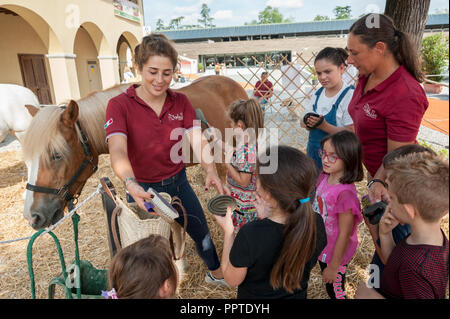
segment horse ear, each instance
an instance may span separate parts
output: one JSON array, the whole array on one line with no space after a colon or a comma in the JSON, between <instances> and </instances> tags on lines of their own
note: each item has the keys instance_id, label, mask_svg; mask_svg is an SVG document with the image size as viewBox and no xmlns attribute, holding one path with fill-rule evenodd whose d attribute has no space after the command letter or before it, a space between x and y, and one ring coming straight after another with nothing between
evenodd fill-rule
<instances>
[{"instance_id":1,"label":"horse ear","mask_svg":"<svg viewBox=\"0 0 450 319\"><path fill-rule=\"evenodd\" d=\"M75 101L71 100L63 113L62 112L61 119L63 123L63 124L69 127L73 126L73 125L76 121L78 118L79 109L77 104Z\"/></svg>"},{"instance_id":2,"label":"horse ear","mask_svg":"<svg viewBox=\"0 0 450 319\"><path fill-rule=\"evenodd\" d=\"M25 109L26 107L28 111L33 118L39 110L39 108L35 107L37 106L27 104L26 106L25 104Z\"/></svg>"}]
</instances>

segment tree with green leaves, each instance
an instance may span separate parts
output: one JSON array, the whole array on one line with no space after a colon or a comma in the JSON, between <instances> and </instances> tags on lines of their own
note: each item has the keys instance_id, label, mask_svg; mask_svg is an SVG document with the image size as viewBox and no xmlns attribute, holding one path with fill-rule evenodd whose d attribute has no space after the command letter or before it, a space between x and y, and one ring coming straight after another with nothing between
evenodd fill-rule
<instances>
[{"instance_id":1,"label":"tree with green leaves","mask_svg":"<svg viewBox=\"0 0 450 319\"><path fill-rule=\"evenodd\" d=\"M205 28L211 28L216 26L211 22L215 19L210 16L210 9L206 3L203 3L201 9L200 14L201 18L197 21Z\"/></svg>"},{"instance_id":2,"label":"tree with green leaves","mask_svg":"<svg viewBox=\"0 0 450 319\"><path fill-rule=\"evenodd\" d=\"M169 25L169 29L174 30L178 29L180 28L180 24L181 22L184 18L184 16L180 16L180 17L175 18L170 21Z\"/></svg>"},{"instance_id":3,"label":"tree with green leaves","mask_svg":"<svg viewBox=\"0 0 450 319\"><path fill-rule=\"evenodd\" d=\"M160 31L165 29L164 23L162 19L160 18L159 18L156 23L156 31Z\"/></svg>"},{"instance_id":4,"label":"tree with green leaves","mask_svg":"<svg viewBox=\"0 0 450 319\"><path fill-rule=\"evenodd\" d=\"M291 23L295 20L292 17L288 18L283 18L283 14L277 9L279 8L274 8L271 6L266 6L264 10L260 11L258 15L258 21L254 20L248 23L246 21L245 25L256 25L263 24L284 23Z\"/></svg>"},{"instance_id":5,"label":"tree with green leaves","mask_svg":"<svg viewBox=\"0 0 450 319\"><path fill-rule=\"evenodd\" d=\"M352 17L351 14L351 6L337 6L333 9L333 13L335 14L336 19L349 19Z\"/></svg>"},{"instance_id":6,"label":"tree with green leaves","mask_svg":"<svg viewBox=\"0 0 450 319\"><path fill-rule=\"evenodd\" d=\"M316 16L313 21L326 21L331 19L327 16L317 15Z\"/></svg>"}]
</instances>

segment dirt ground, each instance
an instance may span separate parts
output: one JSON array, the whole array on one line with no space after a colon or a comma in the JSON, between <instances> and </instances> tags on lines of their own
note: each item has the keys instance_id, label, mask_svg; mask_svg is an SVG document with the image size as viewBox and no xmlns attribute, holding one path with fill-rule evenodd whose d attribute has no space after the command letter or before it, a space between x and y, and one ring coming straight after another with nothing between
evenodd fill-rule
<instances>
[{"instance_id":1,"label":"dirt ground","mask_svg":"<svg viewBox=\"0 0 450 319\"><path fill-rule=\"evenodd\" d=\"M0 241L31 236L34 232L22 216L23 208L22 196L26 183L26 168L22 160L20 151L4 151L0 155ZM97 268L107 269L110 259L107 238L106 222L100 195L96 196L78 211L81 218L79 229L79 246L81 259L88 260ZM27 269L26 252L28 240L0 245L0 298L31 298L30 281ZM236 289L215 287L205 283L204 278L207 270L195 250L192 240L188 237L187 241L185 255L189 265L187 276L179 288L178 298L200 299L205 298L220 298L227 299L236 297ZM37 298L47 298L47 291L50 280L61 272L61 268L54 243L49 235L39 237L35 243L33 251L33 265L35 274ZM346 288L349 299L353 298L357 285L366 278L365 270L371 259L374 248L365 224L361 223L358 228L358 233L360 244L356 253L348 268ZM203 206L217 251L221 256L222 244L222 232L206 209L208 200L216 194L213 190L204 192L204 172L199 166L188 168L188 177ZM100 158L99 169L88 181L80 197L80 202L96 190L101 177L109 177L123 197L122 183L114 175L110 167L109 157L103 154ZM60 240L66 263L66 265L74 259L74 249L72 223L67 219L54 232ZM318 265L312 271L308 292L308 299L324 299L328 298L322 282ZM448 238L448 214L442 225ZM362 194L365 182L358 184L358 191ZM57 298L63 298L61 291L57 289Z\"/></svg>"}]
</instances>

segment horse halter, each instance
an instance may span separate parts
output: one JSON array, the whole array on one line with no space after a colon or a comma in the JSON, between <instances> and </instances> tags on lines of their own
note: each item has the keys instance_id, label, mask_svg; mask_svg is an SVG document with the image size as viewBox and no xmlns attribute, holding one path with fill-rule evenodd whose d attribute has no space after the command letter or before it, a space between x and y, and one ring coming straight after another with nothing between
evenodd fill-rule
<instances>
[{"instance_id":1,"label":"horse halter","mask_svg":"<svg viewBox=\"0 0 450 319\"><path fill-rule=\"evenodd\" d=\"M34 185L27 183L26 189L31 191L56 195L62 199L68 202L68 207L69 211L73 209L79 194L75 194L71 195L69 192L70 187L73 185L90 163L93 168L93 172L96 172L98 167L94 164L93 159L94 158L89 145L88 140L78 121L77 120L76 124L80 132L81 138L80 142L82 146L84 154L83 160L78 169L75 173L65 185L58 189L45 187Z\"/></svg>"}]
</instances>

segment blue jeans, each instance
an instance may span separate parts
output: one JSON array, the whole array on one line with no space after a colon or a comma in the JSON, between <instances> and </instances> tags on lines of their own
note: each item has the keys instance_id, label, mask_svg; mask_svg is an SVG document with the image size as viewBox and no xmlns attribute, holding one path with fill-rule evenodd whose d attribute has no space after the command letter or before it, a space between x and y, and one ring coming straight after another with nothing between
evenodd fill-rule
<instances>
[{"instance_id":1,"label":"blue jeans","mask_svg":"<svg viewBox=\"0 0 450 319\"><path fill-rule=\"evenodd\" d=\"M180 172L169 178L158 183L138 183L146 190L151 187L158 192L164 192L169 194L172 196L178 196L181 200L182 204L186 210L188 218L187 228L187 232L195 243L198 254L202 258L209 270L213 271L218 269L220 266L220 262L214 245L212 241L206 219L201 205L195 193L187 180L185 168L183 168ZM175 219L182 227L184 223L184 218L181 214L179 218ZM127 192L127 200L129 203L134 202L134 200Z\"/></svg>"}]
</instances>

